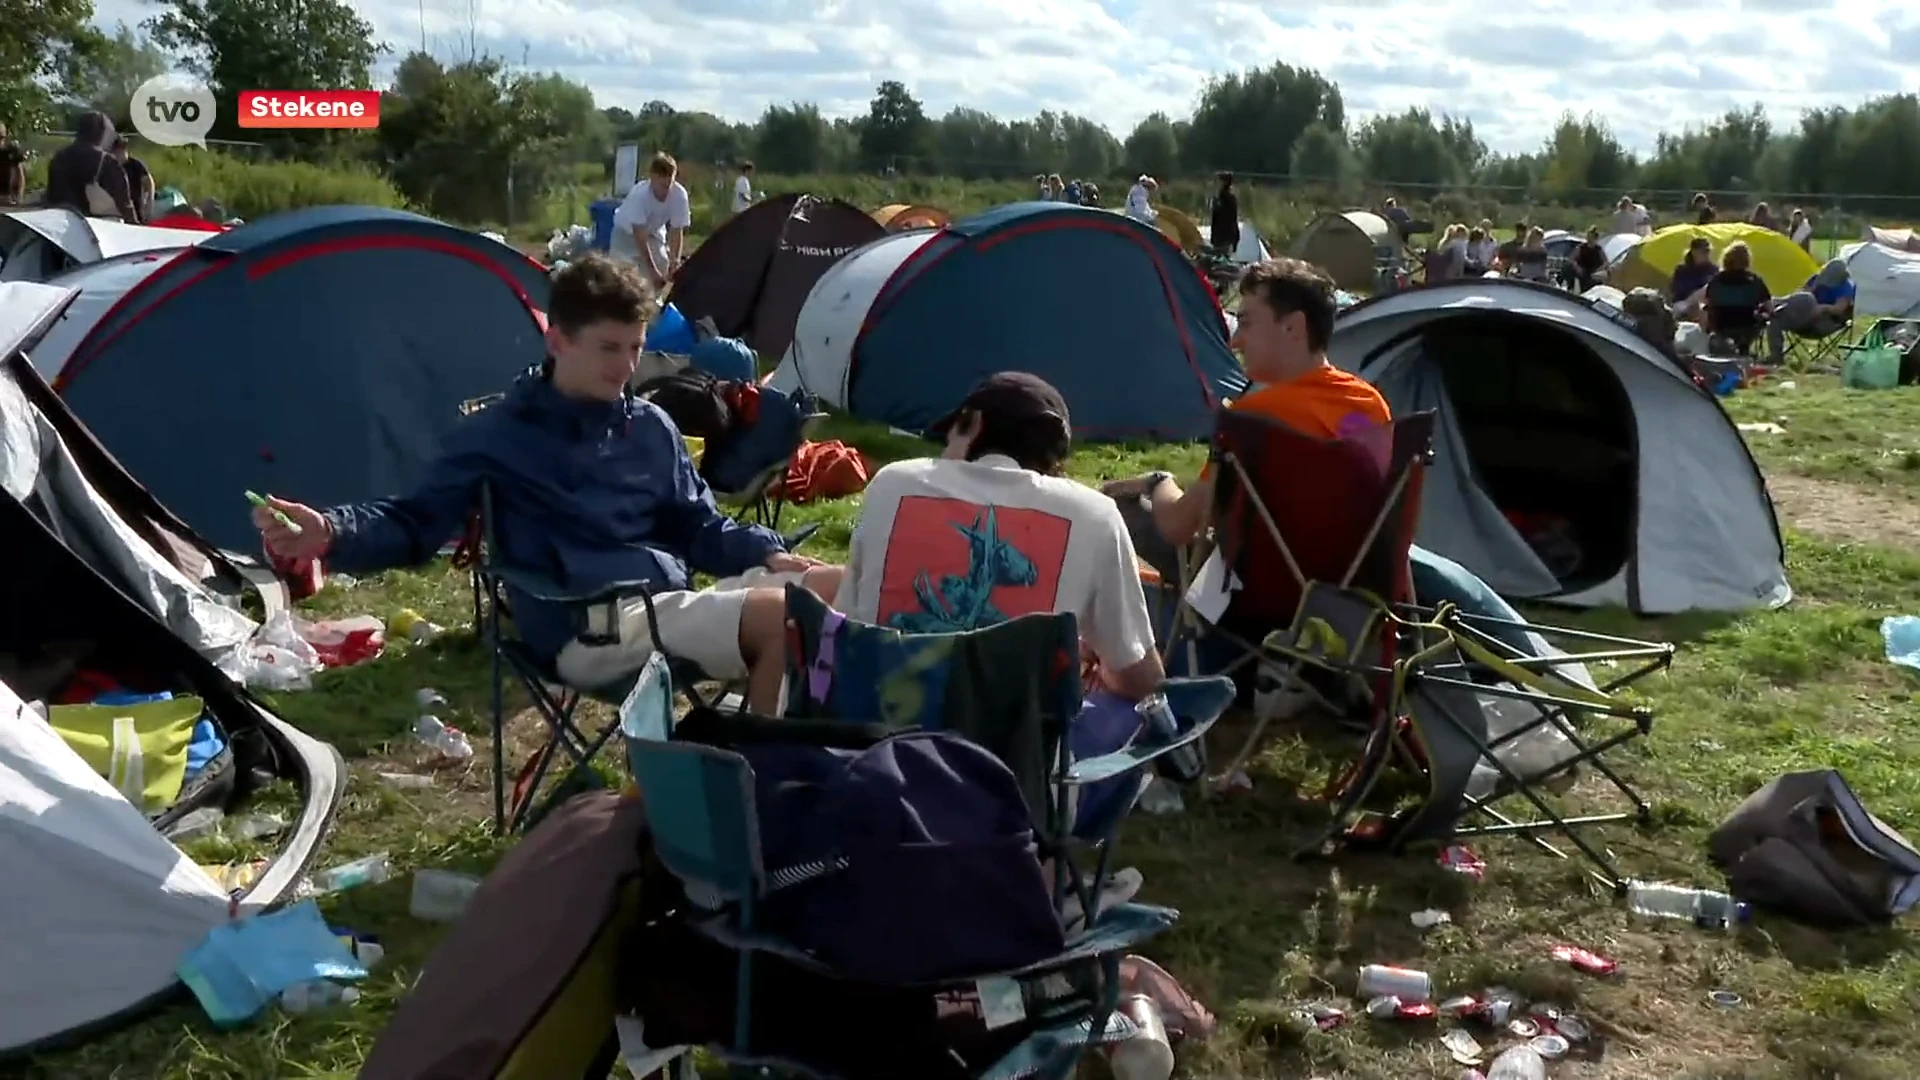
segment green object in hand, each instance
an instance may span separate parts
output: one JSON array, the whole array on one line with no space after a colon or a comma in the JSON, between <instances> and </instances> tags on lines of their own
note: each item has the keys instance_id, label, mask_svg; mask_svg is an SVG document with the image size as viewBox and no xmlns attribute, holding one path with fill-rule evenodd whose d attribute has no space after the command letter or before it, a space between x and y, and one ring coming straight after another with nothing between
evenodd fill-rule
<instances>
[{"instance_id":1,"label":"green object in hand","mask_svg":"<svg viewBox=\"0 0 1920 1080\"><path fill-rule=\"evenodd\" d=\"M283 512L273 507L260 495L250 490L243 493L249 502L257 507L267 509L277 522L296 535L302 534L303 529Z\"/></svg>"}]
</instances>

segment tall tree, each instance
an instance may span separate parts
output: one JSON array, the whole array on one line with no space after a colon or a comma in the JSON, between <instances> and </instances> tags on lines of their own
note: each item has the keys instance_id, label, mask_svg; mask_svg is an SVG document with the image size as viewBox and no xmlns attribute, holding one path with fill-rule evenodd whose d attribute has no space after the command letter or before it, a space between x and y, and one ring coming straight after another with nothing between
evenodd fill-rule
<instances>
[{"instance_id":1,"label":"tall tree","mask_svg":"<svg viewBox=\"0 0 1920 1080\"><path fill-rule=\"evenodd\" d=\"M155 43L178 54L189 68L207 80L221 102L234 102L242 89L320 89L371 88L371 67L387 47L375 41L373 28L347 0L163 0L166 10L145 23ZM231 137L238 131L232 106L220 110L213 133L217 137Z\"/></svg>"},{"instance_id":2,"label":"tall tree","mask_svg":"<svg viewBox=\"0 0 1920 1080\"><path fill-rule=\"evenodd\" d=\"M124 128L129 119L128 108L133 91L148 80L165 73L170 67L168 55L149 39L122 22L111 36L102 38L96 47L77 57L67 84L68 93L76 103L105 112Z\"/></svg>"},{"instance_id":3,"label":"tall tree","mask_svg":"<svg viewBox=\"0 0 1920 1080\"><path fill-rule=\"evenodd\" d=\"M89 25L94 12L91 0L0 0L0 123L15 132L46 130L54 120L55 88L70 84L79 68L102 43L101 35Z\"/></svg>"},{"instance_id":4,"label":"tall tree","mask_svg":"<svg viewBox=\"0 0 1920 1080\"><path fill-rule=\"evenodd\" d=\"M911 94L903 83L896 80L885 80L876 88L860 138L860 151L870 167L881 168L896 166L904 170L929 164L922 157L927 146L928 124L921 102Z\"/></svg>"},{"instance_id":5,"label":"tall tree","mask_svg":"<svg viewBox=\"0 0 1920 1080\"><path fill-rule=\"evenodd\" d=\"M1165 113L1155 112L1140 121L1124 143L1125 163L1130 171L1136 170L1158 177L1170 177L1176 174L1180 159L1180 151L1172 120Z\"/></svg>"}]
</instances>

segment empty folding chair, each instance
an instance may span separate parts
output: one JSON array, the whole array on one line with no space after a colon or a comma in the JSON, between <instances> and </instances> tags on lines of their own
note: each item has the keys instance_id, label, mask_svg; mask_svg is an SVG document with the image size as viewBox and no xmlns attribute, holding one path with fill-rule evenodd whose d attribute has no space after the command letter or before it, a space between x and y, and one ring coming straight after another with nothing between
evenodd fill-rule
<instances>
[{"instance_id":1,"label":"empty folding chair","mask_svg":"<svg viewBox=\"0 0 1920 1080\"><path fill-rule=\"evenodd\" d=\"M755 415L739 426L721 446L709 445L699 468L718 501L739 517L776 530L785 504L784 482L796 453L826 419L815 397L800 390L790 395L766 386L755 387ZM809 537L817 526L810 526L789 542L791 547Z\"/></svg>"}]
</instances>

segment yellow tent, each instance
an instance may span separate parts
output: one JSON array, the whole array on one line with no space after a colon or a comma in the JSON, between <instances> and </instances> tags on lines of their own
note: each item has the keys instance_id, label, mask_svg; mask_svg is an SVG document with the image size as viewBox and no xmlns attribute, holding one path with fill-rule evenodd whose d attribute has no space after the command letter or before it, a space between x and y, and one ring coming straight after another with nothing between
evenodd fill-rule
<instances>
[{"instance_id":1,"label":"yellow tent","mask_svg":"<svg viewBox=\"0 0 1920 1080\"><path fill-rule=\"evenodd\" d=\"M949 223L952 217L946 211L933 207L915 204L890 204L872 212L873 219L893 233L920 228L940 228Z\"/></svg>"},{"instance_id":2,"label":"yellow tent","mask_svg":"<svg viewBox=\"0 0 1920 1080\"><path fill-rule=\"evenodd\" d=\"M1205 240L1197 225L1190 216L1172 207L1161 206L1155 208L1157 225L1161 231L1190 257L1197 256L1206 246Z\"/></svg>"},{"instance_id":3,"label":"yellow tent","mask_svg":"<svg viewBox=\"0 0 1920 1080\"><path fill-rule=\"evenodd\" d=\"M1626 291L1640 286L1664 290L1694 237L1703 236L1710 242L1716 261L1731 243L1744 240L1751 250L1753 270L1765 281L1770 292L1780 297L1800 289L1820 267L1813 258L1786 236L1772 229L1745 223L1719 223L1707 225L1676 225L1661 229L1624 252L1609 270L1609 284Z\"/></svg>"}]
</instances>

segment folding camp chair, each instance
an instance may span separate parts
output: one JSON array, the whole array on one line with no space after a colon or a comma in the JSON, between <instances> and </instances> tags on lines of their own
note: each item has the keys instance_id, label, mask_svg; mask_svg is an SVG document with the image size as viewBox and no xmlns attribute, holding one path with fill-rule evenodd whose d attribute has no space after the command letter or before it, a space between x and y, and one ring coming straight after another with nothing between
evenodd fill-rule
<instances>
[{"instance_id":1,"label":"folding camp chair","mask_svg":"<svg viewBox=\"0 0 1920 1080\"><path fill-rule=\"evenodd\" d=\"M759 929L756 910L769 894L798 882L791 875L771 875L761 856L753 771L744 757L722 748L671 739L672 678L663 660L648 664L620 711L632 776L644 795L654 846L661 863L687 886L693 928L737 954L733 1035L728 1046L710 1048L730 1063L787 1075L822 1076L805 1062L782 1061L754 1052L753 987L756 956L773 956L829 978L834 973L806 951ZM1090 1049L1131 1038L1137 1029L1117 1008L1120 956L1173 925L1178 914L1168 909L1126 903L1103 913L1091 913L1085 929L1069 935L1065 950L1053 958L1013 971L986 973L916 989L979 995L994 982L1018 995L1037 1027L1023 1041L975 1075L987 1080L1065 1080Z\"/></svg>"},{"instance_id":2,"label":"folding camp chair","mask_svg":"<svg viewBox=\"0 0 1920 1080\"><path fill-rule=\"evenodd\" d=\"M1074 761L1067 734L1083 703L1077 623L1071 614L1030 614L984 628L951 634L911 634L849 620L803 589L788 587L788 716L799 718L827 718L956 732L1000 757L1019 780L1046 855L1055 860L1057 902L1065 912L1074 900L1091 920L1110 871L1115 835L1157 760L1198 741L1232 702L1232 682L1224 678L1171 679L1161 686L1180 727L1179 738L1163 742L1142 737L1112 754ZM1140 777L1133 797L1106 801L1090 820L1077 820L1074 808L1080 789L1129 774ZM1078 874L1072 847L1077 843L1091 849L1097 860L1091 877Z\"/></svg>"},{"instance_id":3,"label":"folding camp chair","mask_svg":"<svg viewBox=\"0 0 1920 1080\"><path fill-rule=\"evenodd\" d=\"M1439 845L1460 836L1521 835L1558 857L1567 857L1541 834L1558 831L1591 862L1607 887L1624 889L1624 880L1606 854L1581 834L1589 826L1650 817L1647 801L1603 759L1611 749L1651 733L1651 711L1620 701L1613 692L1671 664L1673 645L1468 615L1447 603L1430 610L1392 605L1363 590L1316 584L1309 586L1293 626L1269 636L1263 646L1268 655L1386 687L1360 755L1328 788L1333 820L1326 833L1300 856L1324 855L1343 845L1381 847L1396 853L1418 845ZM1628 812L1568 817L1558 809L1547 784L1588 764L1632 805ZM1603 661L1626 669L1604 685L1593 685L1572 673ZM1517 821L1494 806L1513 795L1525 800L1539 816ZM1514 644L1515 632L1568 648L1521 649ZM1410 784L1397 790L1382 781L1397 770ZM1385 653L1368 642L1395 641L1398 649Z\"/></svg>"},{"instance_id":4,"label":"folding camp chair","mask_svg":"<svg viewBox=\"0 0 1920 1080\"><path fill-rule=\"evenodd\" d=\"M1293 623L1309 583L1320 581L1361 588L1395 604L1413 599L1407 560L1419 508L1425 467L1431 458L1433 413L1419 413L1353 439L1323 440L1301 434L1269 418L1226 409L1218 414L1213 452L1215 572L1196 575L1183 555L1179 607L1163 648L1169 664L1184 646L1187 671L1201 671L1201 649L1212 637L1234 653L1217 671L1234 676L1257 661L1264 635ZM1242 769L1257 747L1268 718L1263 716L1224 774ZM1376 691L1356 685L1339 689L1369 699ZM1281 672L1282 684L1292 683L1295 670ZM1222 609L1217 619L1205 616L1208 609ZM1346 702L1326 701L1340 712Z\"/></svg>"},{"instance_id":5,"label":"folding camp chair","mask_svg":"<svg viewBox=\"0 0 1920 1080\"><path fill-rule=\"evenodd\" d=\"M699 467L718 501L738 517L776 530L785 504L784 483L796 451L808 441L825 418L815 397L801 390L788 395L764 385L758 388L758 416L731 437L725 445L705 453ZM806 527L798 540L805 540L818 525Z\"/></svg>"}]
</instances>

